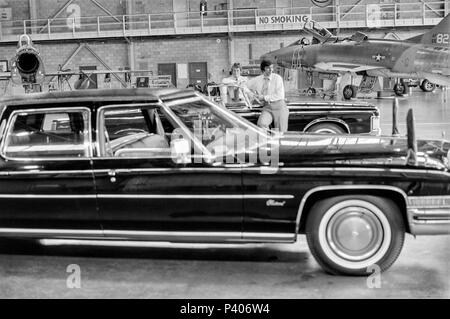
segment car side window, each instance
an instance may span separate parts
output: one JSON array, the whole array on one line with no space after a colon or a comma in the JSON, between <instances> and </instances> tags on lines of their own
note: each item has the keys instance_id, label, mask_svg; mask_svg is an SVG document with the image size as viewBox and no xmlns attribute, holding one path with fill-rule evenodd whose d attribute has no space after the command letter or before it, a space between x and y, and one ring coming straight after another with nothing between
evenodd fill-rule
<instances>
[{"instance_id":1,"label":"car side window","mask_svg":"<svg viewBox=\"0 0 450 319\"><path fill-rule=\"evenodd\" d=\"M41 158L45 159L70 158L86 158L91 156L90 151L91 146L90 133L90 113L88 109L60 110L62 109L49 109L45 110L39 110L14 112L11 114L4 146L3 151L3 155L8 158Z\"/></svg>"},{"instance_id":2,"label":"car side window","mask_svg":"<svg viewBox=\"0 0 450 319\"><path fill-rule=\"evenodd\" d=\"M171 154L170 142L172 133L175 127L166 121L163 116L159 106L141 106L137 105L134 107L106 107L99 112L99 153L101 157L128 158L170 158ZM164 125L162 120L163 117Z\"/></svg>"}]
</instances>

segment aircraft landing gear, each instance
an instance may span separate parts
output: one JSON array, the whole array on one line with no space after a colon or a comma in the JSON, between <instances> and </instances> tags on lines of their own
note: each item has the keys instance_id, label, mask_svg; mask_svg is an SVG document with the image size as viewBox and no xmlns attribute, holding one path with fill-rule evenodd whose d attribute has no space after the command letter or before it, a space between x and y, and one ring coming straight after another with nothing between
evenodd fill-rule
<instances>
[{"instance_id":1,"label":"aircraft landing gear","mask_svg":"<svg viewBox=\"0 0 450 319\"><path fill-rule=\"evenodd\" d=\"M311 87L307 89L306 93L308 96L315 95L316 93L316 92L315 88Z\"/></svg>"},{"instance_id":2,"label":"aircraft landing gear","mask_svg":"<svg viewBox=\"0 0 450 319\"><path fill-rule=\"evenodd\" d=\"M393 89L395 94L398 96L403 96L406 92L406 85L402 82L400 82L395 84Z\"/></svg>"},{"instance_id":3,"label":"aircraft landing gear","mask_svg":"<svg viewBox=\"0 0 450 319\"><path fill-rule=\"evenodd\" d=\"M436 86L434 83L432 83L426 79L424 79L420 85L420 88L425 92L431 92L435 90Z\"/></svg>"},{"instance_id":4,"label":"aircraft landing gear","mask_svg":"<svg viewBox=\"0 0 450 319\"><path fill-rule=\"evenodd\" d=\"M356 86L352 85L346 85L343 90L343 96L345 100L350 100L351 98L355 98L357 94L357 90Z\"/></svg>"}]
</instances>

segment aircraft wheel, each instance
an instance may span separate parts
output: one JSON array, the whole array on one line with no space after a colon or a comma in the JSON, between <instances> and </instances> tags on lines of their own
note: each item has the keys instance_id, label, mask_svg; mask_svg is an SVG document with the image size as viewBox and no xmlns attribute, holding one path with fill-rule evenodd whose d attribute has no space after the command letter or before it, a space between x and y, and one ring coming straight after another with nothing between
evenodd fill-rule
<instances>
[{"instance_id":1,"label":"aircraft wheel","mask_svg":"<svg viewBox=\"0 0 450 319\"><path fill-rule=\"evenodd\" d=\"M406 92L406 86L402 83L398 83L394 85L394 93L398 96L403 96Z\"/></svg>"},{"instance_id":2,"label":"aircraft wheel","mask_svg":"<svg viewBox=\"0 0 450 319\"><path fill-rule=\"evenodd\" d=\"M306 92L308 96L309 95L313 95L317 93L316 92L315 88L308 88Z\"/></svg>"},{"instance_id":3,"label":"aircraft wheel","mask_svg":"<svg viewBox=\"0 0 450 319\"><path fill-rule=\"evenodd\" d=\"M436 86L434 83L432 83L426 79L424 80L423 80L420 86L421 89L425 92L431 92L435 90Z\"/></svg>"},{"instance_id":4,"label":"aircraft wheel","mask_svg":"<svg viewBox=\"0 0 450 319\"><path fill-rule=\"evenodd\" d=\"M356 97L357 91L356 87L352 85L346 85L343 90L343 95L344 99L348 100L352 98Z\"/></svg>"}]
</instances>

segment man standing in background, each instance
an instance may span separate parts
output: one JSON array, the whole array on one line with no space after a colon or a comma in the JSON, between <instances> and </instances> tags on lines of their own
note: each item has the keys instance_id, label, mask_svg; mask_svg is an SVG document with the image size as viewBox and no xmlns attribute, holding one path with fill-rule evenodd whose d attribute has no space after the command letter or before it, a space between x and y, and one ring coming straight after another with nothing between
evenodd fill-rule
<instances>
[{"instance_id":1,"label":"man standing in background","mask_svg":"<svg viewBox=\"0 0 450 319\"><path fill-rule=\"evenodd\" d=\"M286 132L288 129L288 125L289 111L285 102L285 94L284 85L282 77L275 73L272 61L262 60L260 67L263 74L256 77L250 80L246 83L246 87L255 94L256 99L263 105L263 109L257 124L258 126L268 130L272 122L275 129L281 132Z\"/></svg>"}]
</instances>

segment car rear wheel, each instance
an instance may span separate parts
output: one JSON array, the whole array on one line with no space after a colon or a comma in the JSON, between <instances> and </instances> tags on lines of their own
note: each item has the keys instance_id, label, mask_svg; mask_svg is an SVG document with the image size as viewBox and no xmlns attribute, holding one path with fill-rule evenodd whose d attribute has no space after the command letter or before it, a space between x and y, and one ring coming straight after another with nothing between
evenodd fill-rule
<instances>
[{"instance_id":1,"label":"car rear wheel","mask_svg":"<svg viewBox=\"0 0 450 319\"><path fill-rule=\"evenodd\" d=\"M346 134L347 132L342 128L339 125L331 123L320 123L322 124L317 124L308 129L307 132L313 133L332 134Z\"/></svg>"},{"instance_id":2,"label":"car rear wheel","mask_svg":"<svg viewBox=\"0 0 450 319\"><path fill-rule=\"evenodd\" d=\"M420 86L421 89L425 92L431 92L435 90L436 86L434 83L432 83L426 79L424 80L423 80Z\"/></svg>"},{"instance_id":3,"label":"car rear wheel","mask_svg":"<svg viewBox=\"0 0 450 319\"><path fill-rule=\"evenodd\" d=\"M361 195L357 196L339 196L321 200L314 204L308 216L306 223L306 230L307 242L314 257L324 270L332 274L355 275L370 275L368 268L377 265L383 271L389 268L399 256L403 245L405 233L405 227L399 210L392 200L373 196Z\"/></svg>"}]
</instances>

